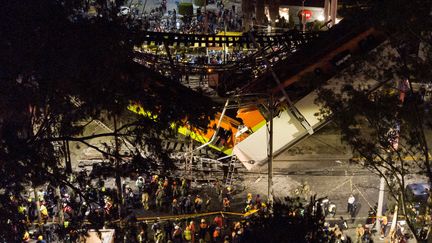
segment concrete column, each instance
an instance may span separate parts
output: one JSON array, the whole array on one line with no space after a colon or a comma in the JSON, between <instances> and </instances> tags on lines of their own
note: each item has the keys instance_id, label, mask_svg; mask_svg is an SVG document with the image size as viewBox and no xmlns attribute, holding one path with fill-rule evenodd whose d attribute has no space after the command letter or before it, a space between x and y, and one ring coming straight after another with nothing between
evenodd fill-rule
<instances>
[{"instance_id":1,"label":"concrete column","mask_svg":"<svg viewBox=\"0 0 432 243\"><path fill-rule=\"evenodd\" d=\"M269 8L269 12L271 23L274 28L275 25L275 21L278 17L279 14L280 0L270 0L268 4Z\"/></svg>"},{"instance_id":2,"label":"concrete column","mask_svg":"<svg viewBox=\"0 0 432 243\"><path fill-rule=\"evenodd\" d=\"M324 5L324 22L326 23L329 19L330 2L330 1L331 0L325 0Z\"/></svg>"},{"instance_id":3,"label":"concrete column","mask_svg":"<svg viewBox=\"0 0 432 243\"><path fill-rule=\"evenodd\" d=\"M241 4L242 9L242 13L244 17L243 20L243 25L244 31L249 31L249 27L251 23L253 8L253 6L250 0L242 0L242 6Z\"/></svg>"},{"instance_id":4,"label":"concrete column","mask_svg":"<svg viewBox=\"0 0 432 243\"><path fill-rule=\"evenodd\" d=\"M258 25L261 25L263 22L265 15L264 9L265 7L264 0L256 0L255 13L256 18Z\"/></svg>"},{"instance_id":5,"label":"concrete column","mask_svg":"<svg viewBox=\"0 0 432 243\"><path fill-rule=\"evenodd\" d=\"M332 20L331 24L333 27L336 23L337 11L338 1L336 0L331 0L331 7L330 11L331 19Z\"/></svg>"},{"instance_id":6,"label":"concrete column","mask_svg":"<svg viewBox=\"0 0 432 243\"><path fill-rule=\"evenodd\" d=\"M41 230L43 227L42 218L40 208L40 203L37 193L36 187L33 186L33 191L36 204L36 207L38 219L38 226Z\"/></svg>"}]
</instances>

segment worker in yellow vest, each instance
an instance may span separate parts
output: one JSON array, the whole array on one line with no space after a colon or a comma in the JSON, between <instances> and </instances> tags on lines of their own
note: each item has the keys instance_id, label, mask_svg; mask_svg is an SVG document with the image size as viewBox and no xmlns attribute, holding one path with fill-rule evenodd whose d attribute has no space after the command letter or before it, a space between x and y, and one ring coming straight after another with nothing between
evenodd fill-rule
<instances>
[{"instance_id":1,"label":"worker in yellow vest","mask_svg":"<svg viewBox=\"0 0 432 243\"><path fill-rule=\"evenodd\" d=\"M48 214L48 210L46 206L45 207L45 203L42 203L40 207L40 211L42 219L46 224L46 220L47 221L49 216Z\"/></svg>"},{"instance_id":2,"label":"worker in yellow vest","mask_svg":"<svg viewBox=\"0 0 432 243\"><path fill-rule=\"evenodd\" d=\"M188 225L185 229L183 233L184 238L186 242L191 243L189 242L193 242L192 239L192 231L190 226Z\"/></svg>"}]
</instances>

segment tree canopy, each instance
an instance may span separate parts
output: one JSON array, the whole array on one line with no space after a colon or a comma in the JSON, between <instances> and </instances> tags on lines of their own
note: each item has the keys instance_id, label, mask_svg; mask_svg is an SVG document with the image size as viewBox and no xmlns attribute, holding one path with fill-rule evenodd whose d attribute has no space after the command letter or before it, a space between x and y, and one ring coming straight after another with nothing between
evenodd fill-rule
<instances>
[{"instance_id":1,"label":"tree canopy","mask_svg":"<svg viewBox=\"0 0 432 243\"><path fill-rule=\"evenodd\" d=\"M0 9L0 110L0 208L8 208L8 213L0 215L0 235L9 234L14 231L16 208L9 198L14 194L19 194L23 187L34 186L50 181L67 183L63 168L59 165L63 154L55 148L56 142L61 142L65 140L82 142L88 145L87 140L96 136L128 137L137 148L147 143L153 144L155 154L161 153L159 144L161 134L169 134L172 124L182 124L187 120L189 124L205 127L209 119L213 114L213 101L184 87L178 83L163 76L155 70L151 70L134 62L134 45L141 45L140 41L141 25L130 16L122 16L118 14L122 1L98 1L91 3L96 9L96 14L89 14L90 5L89 1L64 1L60 0L34 1L5 1ZM138 103L151 114L157 114L157 118L141 116L120 124L110 133L84 136L83 132L89 120L107 120L120 117L128 112L127 107L131 102Z\"/></svg>"},{"instance_id":2,"label":"tree canopy","mask_svg":"<svg viewBox=\"0 0 432 243\"><path fill-rule=\"evenodd\" d=\"M349 144L354 152L359 157L358 161L375 173L384 178L387 183L391 197L399 204L402 214L406 216L407 221L417 240L420 240L420 234L417 230L425 225L430 228L430 222L418 219L413 210L413 200L409 198L405 189L413 177L414 181L425 180L431 184L432 178L429 149L430 144L427 134L431 127L430 100L426 99L424 86L432 81L432 45L432 27L431 23L432 1L385 1L367 1L347 9L342 13L348 18L356 18L370 25L385 34L387 39L378 49L388 48L386 56L378 56L370 53L358 58L354 63L336 76L339 81L343 83L341 90L336 90L331 87L323 86L319 93L319 101L324 105L323 114L331 119L340 127L343 140ZM370 89L360 90L353 86L353 82L360 80L372 79L381 82L380 87L372 92Z\"/></svg>"}]
</instances>

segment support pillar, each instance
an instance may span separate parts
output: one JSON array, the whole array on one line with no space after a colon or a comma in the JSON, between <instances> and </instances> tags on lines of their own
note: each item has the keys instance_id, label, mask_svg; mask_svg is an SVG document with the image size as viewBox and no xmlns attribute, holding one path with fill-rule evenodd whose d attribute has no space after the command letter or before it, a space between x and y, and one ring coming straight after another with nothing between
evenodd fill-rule
<instances>
[{"instance_id":1,"label":"support pillar","mask_svg":"<svg viewBox=\"0 0 432 243\"><path fill-rule=\"evenodd\" d=\"M336 23L337 11L338 1L336 0L331 0L331 7L330 11L331 17L331 22L332 20L331 24L333 27Z\"/></svg>"},{"instance_id":2,"label":"support pillar","mask_svg":"<svg viewBox=\"0 0 432 243\"><path fill-rule=\"evenodd\" d=\"M329 21L329 17L330 13L329 15L330 5L330 0L325 0L324 3L324 23L326 23Z\"/></svg>"},{"instance_id":3,"label":"support pillar","mask_svg":"<svg viewBox=\"0 0 432 243\"><path fill-rule=\"evenodd\" d=\"M276 21L277 18L278 20L279 14L280 0L272 0L274 1L269 1L268 5L269 7L269 12L271 24L272 27L275 27ZM287 21L289 21L288 19Z\"/></svg>"},{"instance_id":4,"label":"support pillar","mask_svg":"<svg viewBox=\"0 0 432 243\"><path fill-rule=\"evenodd\" d=\"M262 25L264 21L263 22L265 15L265 7L264 0L256 0L255 13L256 18L257 22L258 25Z\"/></svg>"},{"instance_id":5,"label":"support pillar","mask_svg":"<svg viewBox=\"0 0 432 243\"><path fill-rule=\"evenodd\" d=\"M268 164L268 201L270 205L270 207L272 207L273 201L273 153L273 126L274 106L273 97L271 94L269 101L269 106L268 104L270 114L267 122L267 126L269 135L268 148L267 146Z\"/></svg>"}]
</instances>

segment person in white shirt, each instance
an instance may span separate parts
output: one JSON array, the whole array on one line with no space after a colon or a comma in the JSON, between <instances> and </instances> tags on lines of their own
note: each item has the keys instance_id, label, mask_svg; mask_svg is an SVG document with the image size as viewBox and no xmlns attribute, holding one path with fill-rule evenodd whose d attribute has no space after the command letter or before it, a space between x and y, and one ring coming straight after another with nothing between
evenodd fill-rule
<instances>
[{"instance_id":1,"label":"person in white shirt","mask_svg":"<svg viewBox=\"0 0 432 243\"><path fill-rule=\"evenodd\" d=\"M353 194L351 194L348 199L347 210L347 212L351 213L354 209L355 198Z\"/></svg>"}]
</instances>

